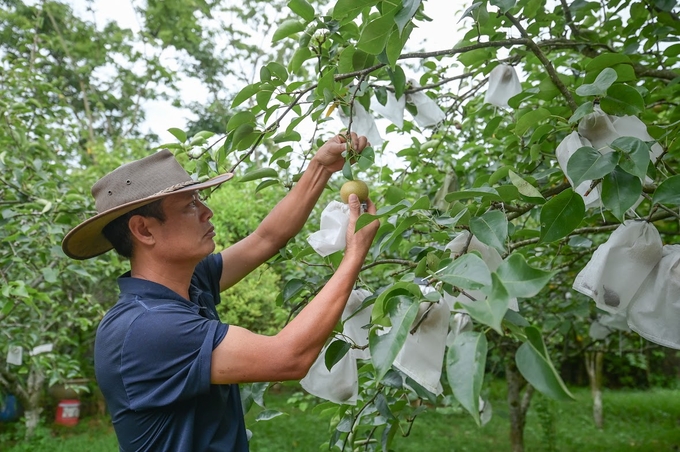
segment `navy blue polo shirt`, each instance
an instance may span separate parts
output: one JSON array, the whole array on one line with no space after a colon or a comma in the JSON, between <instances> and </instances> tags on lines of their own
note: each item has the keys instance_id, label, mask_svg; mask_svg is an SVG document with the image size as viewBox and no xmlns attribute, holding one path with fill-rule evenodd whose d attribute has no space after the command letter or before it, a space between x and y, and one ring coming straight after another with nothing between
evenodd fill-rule
<instances>
[{"instance_id":1,"label":"navy blue polo shirt","mask_svg":"<svg viewBox=\"0 0 680 452\"><path fill-rule=\"evenodd\" d=\"M120 290L119 300L104 317L98 328L95 344L95 370L97 381L106 401L118 439L121 451L222 452L249 451L238 385L214 385L210 383L211 353L227 334L228 326L220 321L215 307L219 302L219 282L223 261L218 253L205 258L197 267L192 278L189 301L161 284L131 277L129 272L118 279Z\"/></svg>"}]
</instances>

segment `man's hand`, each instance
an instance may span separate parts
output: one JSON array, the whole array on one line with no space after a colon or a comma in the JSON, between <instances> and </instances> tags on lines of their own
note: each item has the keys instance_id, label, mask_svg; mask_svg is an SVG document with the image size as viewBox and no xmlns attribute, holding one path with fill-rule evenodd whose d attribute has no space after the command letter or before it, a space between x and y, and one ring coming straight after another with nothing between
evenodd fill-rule
<instances>
[{"instance_id":1,"label":"man's hand","mask_svg":"<svg viewBox=\"0 0 680 452\"><path fill-rule=\"evenodd\" d=\"M355 233L357 219L362 214L360 200L356 194L350 194L348 201L350 216L346 234L346 256L353 253L363 261L365 258L377 232L379 227L379 221L375 220L362 228ZM365 200L367 208L365 212L374 215L376 214L376 207L370 199Z\"/></svg>"},{"instance_id":2,"label":"man's hand","mask_svg":"<svg viewBox=\"0 0 680 452\"><path fill-rule=\"evenodd\" d=\"M344 164L345 160L343 153L350 150L355 153L359 153L369 145L366 136L359 136L353 131L350 136L343 134L339 134L328 140L317 152L313 159L323 166L328 172L333 173L341 170ZM348 139L350 140L348 144Z\"/></svg>"}]
</instances>

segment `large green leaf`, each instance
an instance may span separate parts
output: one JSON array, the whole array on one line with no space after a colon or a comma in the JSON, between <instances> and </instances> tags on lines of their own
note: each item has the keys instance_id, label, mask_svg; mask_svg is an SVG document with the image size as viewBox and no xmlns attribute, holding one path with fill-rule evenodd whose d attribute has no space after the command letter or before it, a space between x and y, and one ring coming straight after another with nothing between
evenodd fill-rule
<instances>
[{"instance_id":1,"label":"large green leaf","mask_svg":"<svg viewBox=\"0 0 680 452\"><path fill-rule=\"evenodd\" d=\"M288 7L295 13L299 16L303 18L307 22L312 21L315 17L315 11L313 6L305 0L290 0L288 3Z\"/></svg>"},{"instance_id":2,"label":"large green leaf","mask_svg":"<svg viewBox=\"0 0 680 452\"><path fill-rule=\"evenodd\" d=\"M611 152L604 154L589 146L585 146L578 149L569 159L567 165L567 173L573 182L573 186L577 187L586 181L599 179L610 173L617 165L620 156L617 153Z\"/></svg>"},{"instance_id":3,"label":"large green leaf","mask_svg":"<svg viewBox=\"0 0 680 452\"><path fill-rule=\"evenodd\" d=\"M231 117L227 123L226 131L229 132L244 124L251 124L251 125L256 123L256 117L251 111L247 110L245 111L241 111L235 114Z\"/></svg>"},{"instance_id":4,"label":"large green leaf","mask_svg":"<svg viewBox=\"0 0 680 452\"><path fill-rule=\"evenodd\" d=\"M471 218L469 225L471 231L478 240L496 249L501 253L505 253L505 242L508 236L508 222L505 214L497 210L493 210L485 213L479 217Z\"/></svg>"},{"instance_id":5,"label":"large green leaf","mask_svg":"<svg viewBox=\"0 0 680 452\"><path fill-rule=\"evenodd\" d=\"M645 178L650 162L650 149L647 143L635 137L624 136L616 139L611 144L612 148L623 152L623 157L621 160L620 165L623 170L643 180Z\"/></svg>"},{"instance_id":6,"label":"large green leaf","mask_svg":"<svg viewBox=\"0 0 680 452\"><path fill-rule=\"evenodd\" d=\"M403 346L412 325L418 314L419 304L418 300L413 298L399 295L391 298L387 302L387 313L390 319L391 327L385 334L379 335L376 329L372 330L369 335L369 347L371 354L371 359L376 372L375 379L378 383L383 378L392 365L396 357Z\"/></svg>"},{"instance_id":7,"label":"large green leaf","mask_svg":"<svg viewBox=\"0 0 680 452\"><path fill-rule=\"evenodd\" d=\"M533 110L528 111L518 118L517 123L515 127L515 133L519 136L523 136L530 128L535 127L540 124L540 122L547 118L551 115L550 111L544 108L540 107Z\"/></svg>"},{"instance_id":8,"label":"large green leaf","mask_svg":"<svg viewBox=\"0 0 680 452\"><path fill-rule=\"evenodd\" d=\"M580 224L584 217L585 213L585 204L581 195L569 188L550 199L542 208L540 214L540 238L541 242L550 242L555 241L566 236L570 233Z\"/></svg>"},{"instance_id":9,"label":"large green leaf","mask_svg":"<svg viewBox=\"0 0 680 452\"><path fill-rule=\"evenodd\" d=\"M616 83L607 90L607 96L600 99L600 105L603 111L609 114L618 116L629 115L636 115L645 110L645 103L643 97L638 90L625 84L620 83Z\"/></svg>"},{"instance_id":10,"label":"large green leaf","mask_svg":"<svg viewBox=\"0 0 680 452\"><path fill-rule=\"evenodd\" d=\"M459 334L447 351L446 362L447 378L454 396L463 407L470 413L477 423L481 425L479 414L479 398L484 378L488 345L486 337L483 333L472 331L467 331Z\"/></svg>"},{"instance_id":11,"label":"large green leaf","mask_svg":"<svg viewBox=\"0 0 680 452\"><path fill-rule=\"evenodd\" d=\"M349 351L351 347L349 343L342 340L335 340L329 344L325 351L324 361L326 368L330 371L334 365L338 363Z\"/></svg>"},{"instance_id":12,"label":"large green leaf","mask_svg":"<svg viewBox=\"0 0 680 452\"><path fill-rule=\"evenodd\" d=\"M555 272L546 271L530 266L526 261L523 255L516 252L506 258L496 271L500 279L511 297L526 298L533 297L538 294L545 285L553 276Z\"/></svg>"},{"instance_id":13,"label":"large green leaf","mask_svg":"<svg viewBox=\"0 0 680 452\"><path fill-rule=\"evenodd\" d=\"M640 197L642 190L641 180L625 171L618 165L614 171L604 178L602 184L602 191L601 195L604 206L611 211L614 216L621 221L623 221L626 211L631 208Z\"/></svg>"},{"instance_id":14,"label":"large green leaf","mask_svg":"<svg viewBox=\"0 0 680 452\"><path fill-rule=\"evenodd\" d=\"M525 343L520 346L516 353L515 359L519 371L530 384L540 392L547 396L560 401L575 399L564 383L550 360L548 353L540 333L538 329L534 327L526 327L525 332L527 339Z\"/></svg>"},{"instance_id":15,"label":"large green leaf","mask_svg":"<svg viewBox=\"0 0 680 452\"><path fill-rule=\"evenodd\" d=\"M394 20L397 25L400 34L401 34L406 25L413 17L423 0L402 0L403 6L399 12L395 16Z\"/></svg>"},{"instance_id":16,"label":"large green leaf","mask_svg":"<svg viewBox=\"0 0 680 452\"><path fill-rule=\"evenodd\" d=\"M346 21L353 19L361 13L365 9L377 4L381 0L338 0L334 7L333 6L332 15L333 19L339 20L341 19Z\"/></svg>"},{"instance_id":17,"label":"large green leaf","mask_svg":"<svg viewBox=\"0 0 680 452\"><path fill-rule=\"evenodd\" d=\"M387 16L382 16L368 23L362 31L357 44L357 48L364 51L369 54L376 55L380 54L386 46L388 38L392 32L393 27L396 27L393 20L395 16L391 15L385 15Z\"/></svg>"},{"instance_id":18,"label":"large green leaf","mask_svg":"<svg viewBox=\"0 0 680 452\"><path fill-rule=\"evenodd\" d=\"M278 174L277 171L271 168L258 168L243 175L239 180L239 182L245 182L265 178L278 178Z\"/></svg>"},{"instance_id":19,"label":"large green leaf","mask_svg":"<svg viewBox=\"0 0 680 452\"><path fill-rule=\"evenodd\" d=\"M281 23L277 29L274 33L272 37L272 43L275 43L280 40L290 36L296 33L304 31L306 24L302 22L297 19L287 19Z\"/></svg>"},{"instance_id":20,"label":"large green leaf","mask_svg":"<svg viewBox=\"0 0 680 452\"><path fill-rule=\"evenodd\" d=\"M518 175L512 171L508 171L508 175L511 182L517 189L522 196L526 197L528 201L537 203L541 203L545 202L545 199L538 189L533 185L528 182L523 178Z\"/></svg>"},{"instance_id":21,"label":"large green leaf","mask_svg":"<svg viewBox=\"0 0 680 452\"><path fill-rule=\"evenodd\" d=\"M601 71L592 84L583 84L576 89L576 93L580 96L602 96L606 95L607 91L617 79L617 74L614 69L607 67Z\"/></svg>"},{"instance_id":22,"label":"large green leaf","mask_svg":"<svg viewBox=\"0 0 680 452\"><path fill-rule=\"evenodd\" d=\"M653 196L653 202L659 204L680 205L680 175L676 175L664 180L656 189Z\"/></svg>"},{"instance_id":23,"label":"large green leaf","mask_svg":"<svg viewBox=\"0 0 680 452\"><path fill-rule=\"evenodd\" d=\"M468 253L456 259L437 273L437 278L453 286L463 289L479 289L491 285L491 275L487 265L479 256L473 253Z\"/></svg>"},{"instance_id":24,"label":"large green leaf","mask_svg":"<svg viewBox=\"0 0 680 452\"><path fill-rule=\"evenodd\" d=\"M503 334L501 327L501 323L508 309L510 298L506 288L495 273L491 273L491 285L484 288L488 293L484 298L472 300L464 294L458 300L469 314L473 318L479 322L492 328L501 335Z\"/></svg>"},{"instance_id":25,"label":"large green leaf","mask_svg":"<svg viewBox=\"0 0 680 452\"><path fill-rule=\"evenodd\" d=\"M448 202L451 202L462 199L468 199L478 197L480 197L495 201L502 201L501 197L496 189L489 187L479 187L471 189L462 191L453 192L446 195L444 199Z\"/></svg>"}]
</instances>

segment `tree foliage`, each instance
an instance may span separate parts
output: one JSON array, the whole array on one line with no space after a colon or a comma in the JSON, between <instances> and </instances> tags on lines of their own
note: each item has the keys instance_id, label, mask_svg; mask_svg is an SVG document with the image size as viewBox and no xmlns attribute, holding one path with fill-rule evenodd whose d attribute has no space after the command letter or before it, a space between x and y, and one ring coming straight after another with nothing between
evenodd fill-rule
<instances>
[{"instance_id":1,"label":"tree foliage","mask_svg":"<svg viewBox=\"0 0 680 452\"><path fill-rule=\"evenodd\" d=\"M188 170L201 179L229 169L248 184L249 195L231 187L212 195L217 222L228 232L224 245L250 232L284 187L292 186L310 155L336 129L330 118L344 114L348 129L361 131L360 110L373 117L390 98L404 101L404 117L378 131L386 141L357 156L348 151L344 172L333 179L304 231L269 263L278 274L265 273L235 298L238 322L248 325L244 304L255 304L272 329L286 307L294 312L321 288L341 258L341 252L321 259L305 239L316 227L320 211L346 179L361 178L369 183L382 225L358 285L371 291L370 360L360 361L358 405L321 404L317 409L332 414L331 446L388 450L407 433L425 405L409 402L419 399L438 404L461 403L480 424L488 420L484 410L485 379L489 373L507 374L510 392L537 390L554 399L569 399L560 365L586 350L610 344L586 339L588 326L598 313L589 299L570 292L575 276L596 250L625 219L644 219L655 225L667 245L678 237L678 163L680 22L676 3L662 0L606 1L488 0L450 8L451 25L461 28L460 41L422 50L409 40L415 28L428 28L431 12L424 0L366 0L249 2L242 5L216 1L151 1L137 9L142 27L138 34L111 23L99 28L75 16L67 4L51 0L31 7L18 0L3 0L0 40L3 121L0 125L3 240L2 322L34 316L31 325L39 323L42 311L52 318L73 305L84 308L70 311L84 325L98 305L77 302L99 294L95 285L122 267L115 258L84 264L69 262L58 250L58 241L90 206L86 190L94 179L127 158L151 153L157 144L172 149ZM392 364L413 328L420 303L456 298L456 309L471 315L474 328L449 345L441 379L444 394L437 396L397 370ZM580 146L564 163L557 154L561 144L599 114L639 120L649 138L629 127L605 145ZM145 101L168 98L198 115L184 128L167 124L176 141L159 144L141 131ZM486 97L494 69L512 68L520 78L520 89L497 107ZM190 102L177 87L183 76L200 81L209 93L205 102ZM503 257L494 269L471 246L473 237ZM261 402L266 384L245 388L246 402ZM21 338L17 331L10 339L29 348L49 338ZM521 445L522 410L529 408L517 400L520 411L512 441ZM338 362L351 345L332 348L331 362ZM463 234L469 234L455 254L446 247ZM272 297L278 285L277 307L256 302ZM234 221L223 205L233 205L242 220ZM63 377L76 367L64 362L58 366ZM163 64L170 51L176 64ZM435 291L424 296L423 283ZM236 195L254 202L234 202ZM517 300L520 312L509 309Z\"/></svg>"}]
</instances>

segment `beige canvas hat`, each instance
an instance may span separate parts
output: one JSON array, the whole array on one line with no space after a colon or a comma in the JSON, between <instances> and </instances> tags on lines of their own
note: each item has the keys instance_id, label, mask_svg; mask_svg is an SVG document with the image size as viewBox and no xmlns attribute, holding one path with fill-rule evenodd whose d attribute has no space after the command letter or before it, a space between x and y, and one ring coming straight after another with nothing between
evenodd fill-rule
<instances>
[{"instance_id":1,"label":"beige canvas hat","mask_svg":"<svg viewBox=\"0 0 680 452\"><path fill-rule=\"evenodd\" d=\"M226 173L204 182L194 181L169 151L165 149L150 156L122 165L96 182L91 191L94 198L97 214L71 230L65 237L62 243L62 250L71 258L82 260L97 256L106 252L113 248L111 244L102 234L102 230L108 223L130 211L169 195L189 191L200 190L221 184L233 177L233 173Z\"/></svg>"}]
</instances>

